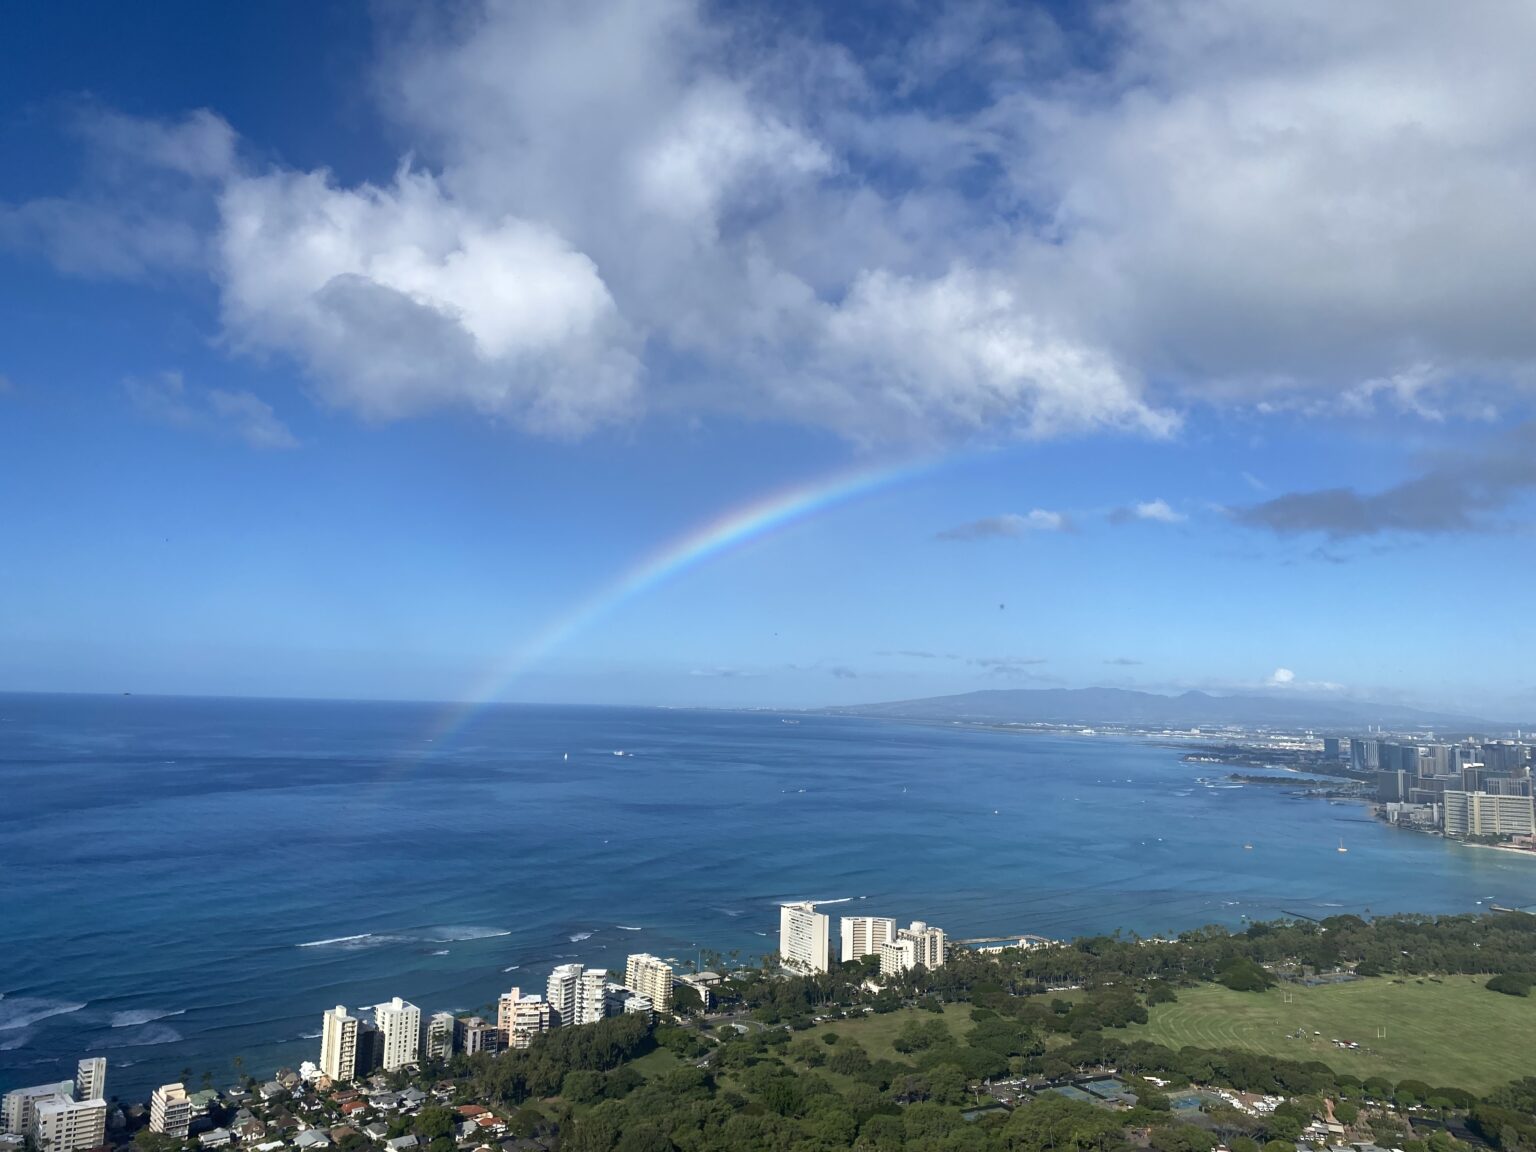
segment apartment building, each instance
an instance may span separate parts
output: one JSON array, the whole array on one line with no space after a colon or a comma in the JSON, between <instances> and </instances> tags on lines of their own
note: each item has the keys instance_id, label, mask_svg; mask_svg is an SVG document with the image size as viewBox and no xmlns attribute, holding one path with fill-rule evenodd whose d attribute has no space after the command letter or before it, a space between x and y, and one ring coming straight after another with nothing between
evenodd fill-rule
<instances>
[{"instance_id":1,"label":"apartment building","mask_svg":"<svg viewBox=\"0 0 1536 1152\"><path fill-rule=\"evenodd\" d=\"M630 955L627 959L624 984L638 995L647 999L655 1011L663 1013L670 1011L672 1001L674 974L672 967L654 955L643 953Z\"/></svg>"},{"instance_id":2,"label":"apartment building","mask_svg":"<svg viewBox=\"0 0 1536 1152\"><path fill-rule=\"evenodd\" d=\"M150 1131L184 1139L188 1134L192 1117L192 1103L183 1083L173 1083L160 1086L153 1091L150 1102Z\"/></svg>"},{"instance_id":3,"label":"apartment building","mask_svg":"<svg viewBox=\"0 0 1536 1152\"><path fill-rule=\"evenodd\" d=\"M418 1062L421 1036L421 1013L417 1006L396 997L389 1002L375 1007L375 1025L379 1030L381 1041L381 1067L386 1071L396 1071Z\"/></svg>"}]
</instances>

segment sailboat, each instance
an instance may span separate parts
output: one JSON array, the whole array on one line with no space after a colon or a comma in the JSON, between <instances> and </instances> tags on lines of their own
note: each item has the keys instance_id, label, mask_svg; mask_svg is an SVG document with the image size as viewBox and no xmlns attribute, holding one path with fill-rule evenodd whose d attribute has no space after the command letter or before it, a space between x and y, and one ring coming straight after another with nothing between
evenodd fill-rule
<instances>
[{"instance_id":1,"label":"sailboat","mask_svg":"<svg viewBox=\"0 0 1536 1152\"><path fill-rule=\"evenodd\" d=\"M1342 838L1340 838L1339 845L1337 849L1338 853L1346 853L1350 850L1345 846Z\"/></svg>"}]
</instances>

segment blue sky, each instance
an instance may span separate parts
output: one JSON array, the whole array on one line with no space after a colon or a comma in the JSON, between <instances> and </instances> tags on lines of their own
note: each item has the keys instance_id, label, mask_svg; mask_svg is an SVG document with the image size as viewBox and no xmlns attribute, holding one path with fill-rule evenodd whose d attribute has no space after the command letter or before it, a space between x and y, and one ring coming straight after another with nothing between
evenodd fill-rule
<instances>
[{"instance_id":1,"label":"blue sky","mask_svg":"<svg viewBox=\"0 0 1536 1152\"><path fill-rule=\"evenodd\" d=\"M1213 0L1059 8L970 2L889 10L654 3L464 6L440 21L394 6L28 6L0 16L0 689L750 705L849 703L994 687L1113 685L1365 696L1536 717L1532 614L1536 242L1525 222L1536 183L1536 96L1510 10L1450 14L1437 7L1295 5L1269 14ZM930 465L720 549L607 608L532 660L515 655L674 541L795 486L917 461Z\"/></svg>"}]
</instances>

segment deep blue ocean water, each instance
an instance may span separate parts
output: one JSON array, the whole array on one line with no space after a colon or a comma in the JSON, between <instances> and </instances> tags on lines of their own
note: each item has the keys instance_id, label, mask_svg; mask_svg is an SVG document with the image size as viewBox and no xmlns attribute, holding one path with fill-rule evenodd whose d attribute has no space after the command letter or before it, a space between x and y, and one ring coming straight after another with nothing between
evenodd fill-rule
<instances>
[{"instance_id":1,"label":"deep blue ocean water","mask_svg":"<svg viewBox=\"0 0 1536 1152\"><path fill-rule=\"evenodd\" d=\"M1200 786L1225 770L1181 764L1176 750L1093 737L1059 737L808 716L788 725L777 714L498 706L444 736L445 710L433 705L0 695L0 1089L66 1078L82 1054L109 1056L109 1093L132 1098L187 1072L229 1082L236 1054L253 1075L315 1056L321 1013L339 1002L356 1008L399 994L431 1011L479 1009L512 984L540 991L551 966L570 960L618 968L631 950L687 958L703 947L752 957L775 947L776 902L793 898L846 899L848 911L929 920L957 937L1029 932L1059 936L1124 928L1148 934L1295 912L1477 911L1479 900L1521 905L1536 902L1536 861L1454 845L1373 824L1365 807L1286 798L1276 788Z\"/></svg>"}]
</instances>

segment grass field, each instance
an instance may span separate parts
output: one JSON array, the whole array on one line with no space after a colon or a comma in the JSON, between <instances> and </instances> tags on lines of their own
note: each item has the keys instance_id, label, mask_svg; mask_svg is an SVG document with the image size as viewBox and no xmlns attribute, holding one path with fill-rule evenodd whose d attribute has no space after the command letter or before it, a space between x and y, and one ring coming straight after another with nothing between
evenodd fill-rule
<instances>
[{"instance_id":1,"label":"grass field","mask_svg":"<svg viewBox=\"0 0 1536 1152\"><path fill-rule=\"evenodd\" d=\"M905 1008L887 1014L867 1014L862 1017L830 1021L803 1034L817 1036L826 1031L836 1032L841 1039L856 1041L866 1049L872 1060L889 1059L904 1061L911 1059L893 1049L892 1041L910 1020L929 1021L939 1019L939 1015L922 1009ZM950 1004L945 1007L943 1019L957 1039L962 1039L972 1026L969 1015L970 1004Z\"/></svg>"},{"instance_id":2,"label":"grass field","mask_svg":"<svg viewBox=\"0 0 1536 1152\"><path fill-rule=\"evenodd\" d=\"M1318 988L1277 988L1261 994L1234 992L1214 984L1178 990L1178 1002L1151 1008L1149 1024L1127 1027L1126 1038L1146 1038L1172 1047L1239 1048L1297 1060L1318 1059L1340 1072L1364 1078L1378 1074L1394 1081L1407 1078L1482 1092L1529 1072L1531 1036L1536 1030L1536 1001L1486 991L1483 977L1453 976L1437 980L1408 978L1402 984L1383 978ZM1359 1042L1359 1050L1339 1050L1329 1041L1334 1038ZM1289 1036L1300 1028L1307 1032L1304 1040Z\"/></svg>"}]
</instances>

